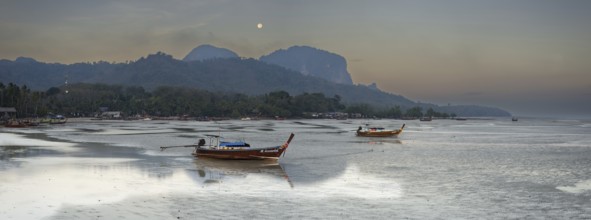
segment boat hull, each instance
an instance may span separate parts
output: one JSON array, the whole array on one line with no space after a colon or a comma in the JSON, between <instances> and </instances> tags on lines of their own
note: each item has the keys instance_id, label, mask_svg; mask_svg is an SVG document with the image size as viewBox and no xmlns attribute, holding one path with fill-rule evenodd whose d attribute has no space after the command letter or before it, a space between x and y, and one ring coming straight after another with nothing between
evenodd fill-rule
<instances>
[{"instance_id":1,"label":"boat hull","mask_svg":"<svg viewBox=\"0 0 591 220\"><path fill-rule=\"evenodd\" d=\"M67 119L51 119L49 122L49 124L65 124L67 121Z\"/></svg>"},{"instance_id":2,"label":"boat hull","mask_svg":"<svg viewBox=\"0 0 591 220\"><path fill-rule=\"evenodd\" d=\"M5 127L10 128L24 128L29 127L25 124L8 124L6 125L5 126Z\"/></svg>"},{"instance_id":3,"label":"boat hull","mask_svg":"<svg viewBox=\"0 0 591 220\"><path fill-rule=\"evenodd\" d=\"M24 128L29 126L25 123L19 120L12 120L8 121L5 125L5 127L12 128Z\"/></svg>"},{"instance_id":4,"label":"boat hull","mask_svg":"<svg viewBox=\"0 0 591 220\"><path fill-rule=\"evenodd\" d=\"M362 130L361 126L356 132L357 137L358 136L365 137L390 137L399 135L403 130L405 128L405 124L404 123L400 129L392 130L381 130L375 129L371 130L371 129Z\"/></svg>"},{"instance_id":5,"label":"boat hull","mask_svg":"<svg viewBox=\"0 0 591 220\"><path fill-rule=\"evenodd\" d=\"M402 132L399 130L397 131L387 131L373 132L357 131L357 136L368 137L390 137L399 135Z\"/></svg>"},{"instance_id":6,"label":"boat hull","mask_svg":"<svg viewBox=\"0 0 591 220\"><path fill-rule=\"evenodd\" d=\"M204 157L220 159L239 160L254 160L275 159L279 158L286 148L287 147L278 146L274 147L264 148L240 149L218 149L198 148L192 153L196 157Z\"/></svg>"}]
</instances>

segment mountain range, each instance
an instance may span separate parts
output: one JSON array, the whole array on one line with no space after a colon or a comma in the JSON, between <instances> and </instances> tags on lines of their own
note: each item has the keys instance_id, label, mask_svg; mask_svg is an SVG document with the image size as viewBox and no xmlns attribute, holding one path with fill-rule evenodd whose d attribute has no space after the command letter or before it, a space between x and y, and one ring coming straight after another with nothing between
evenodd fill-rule
<instances>
[{"instance_id":1,"label":"mountain range","mask_svg":"<svg viewBox=\"0 0 591 220\"><path fill-rule=\"evenodd\" d=\"M363 103L386 108L398 105L404 109L419 106L425 109L432 108L441 112L455 113L459 116L511 116L508 112L497 108L478 106L440 106L424 103L417 103L402 96L381 91L375 85L353 85L349 74L346 69L346 63L342 56L310 47L300 46L274 52L258 60L250 58L240 58L232 51L207 45L194 48L183 60L174 59L171 55L159 52L128 63L114 63L102 62L66 64L38 62L32 58L19 57L14 61L0 59L0 82L7 83L11 82L20 85L25 85L34 90L46 90L52 87L63 86L66 80L70 83L98 83L134 86L141 86L147 89L153 89L160 86L177 86L195 88L218 92L232 92L253 95L258 95L280 90L286 91L293 95L318 92L330 96L339 95L345 104ZM309 54L306 56L318 58L311 61L302 58L292 62L286 62L296 54ZM293 69L305 66L306 73Z\"/></svg>"}]
</instances>

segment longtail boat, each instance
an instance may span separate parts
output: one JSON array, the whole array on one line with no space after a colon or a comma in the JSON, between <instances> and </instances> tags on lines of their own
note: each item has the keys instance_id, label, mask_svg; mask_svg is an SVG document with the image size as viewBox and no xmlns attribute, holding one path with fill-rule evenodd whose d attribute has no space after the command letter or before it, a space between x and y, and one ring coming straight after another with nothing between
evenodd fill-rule
<instances>
[{"instance_id":1,"label":"longtail boat","mask_svg":"<svg viewBox=\"0 0 591 220\"><path fill-rule=\"evenodd\" d=\"M65 124L67 122L67 118L63 117L65 116L60 115L56 115L56 116L51 118L49 122L51 124Z\"/></svg>"},{"instance_id":2,"label":"longtail boat","mask_svg":"<svg viewBox=\"0 0 591 220\"><path fill-rule=\"evenodd\" d=\"M25 123L19 120L9 120L5 125L5 127L12 128L24 128L29 126Z\"/></svg>"},{"instance_id":3,"label":"longtail boat","mask_svg":"<svg viewBox=\"0 0 591 220\"><path fill-rule=\"evenodd\" d=\"M51 115L50 117L44 118L39 121L40 123L57 124L65 124L67 122L67 118L62 115Z\"/></svg>"},{"instance_id":4,"label":"longtail boat","mask_svg":"<svg viewBox=\"0 0 591 220\"><path fill-rule=\"evenodd\" d=\"M192 154L194 157L204 157L220 159L250 160L277 159L285 152L294 136L293 132L284 144L279 146L256 148L245 142L240 141L238 142L230 142L220 141L220 136L214 135L205 135L210 139L207 146L205 139L200 139L198 143L194 145L175 146L165 147L161 147L162 150L173 147L194 147L195 149Z\"/></svg>"},{"instance_id":5,"label":"longtail boat","mask_svg":"<svg viewBox=\"0 0 591 220\"><path fill-rule=\"evenodd\" d=\"M396 136L400 134L403 130L405 126L405 124L404 123L400 129L391 130L378 127L369 127L363 128L360 126L356 132L357 137L358 136L369 137L387 137Z\"/></svg>"}]
</instances>

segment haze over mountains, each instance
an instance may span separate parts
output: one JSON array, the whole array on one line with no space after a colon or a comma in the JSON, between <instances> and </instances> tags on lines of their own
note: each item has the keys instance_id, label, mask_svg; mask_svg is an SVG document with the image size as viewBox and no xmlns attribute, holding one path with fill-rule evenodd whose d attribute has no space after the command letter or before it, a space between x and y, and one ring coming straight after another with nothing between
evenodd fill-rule
<instances>
[{"instance_id":1,"label":"haze over mountains","mask_svg":"<svg viewBox=\"0 0 591 220\"><path fill-rule=\"evenodd\" d=\"M430 107L442 112L455 113L460 116L509 116L509 112L496 108L477 106L437 106L432 104L418 103L401 96L380 91L375 85L354 85L347 70L346 61L343 57L336 54L306 46L296 46L274 52L258 60L250 58L239 58L237 54L230 50L209 45L202 45L192 50L183 60L178 60L169 55L159 52L128 63L110 63L104 62L65 64L38 62L31 58L19 58L14 61L0 59L0 82L7 83L24 84L35 90L45 90L51 87L62 86L67 78L69 83L98 83L140 86L151 89L161 86L179 86L195 88L211 91L244 93L250 95L256 95L283 90L295 95L306 92L310 93L319 92L329 96L339 95L345 103L364 103L381 107L392 107L396 105L406 108L420 106L425 109Z\"/></svg>"}]
</instances>

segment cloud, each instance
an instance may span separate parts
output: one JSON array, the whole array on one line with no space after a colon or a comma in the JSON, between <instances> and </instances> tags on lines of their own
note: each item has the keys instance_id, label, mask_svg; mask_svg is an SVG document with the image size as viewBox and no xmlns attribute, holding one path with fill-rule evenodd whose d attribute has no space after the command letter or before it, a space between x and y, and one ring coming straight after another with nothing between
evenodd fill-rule
<instances>
[{"instance_id":1,"label":"cloud","mask_svg":"<svg viewBox=\"0 0 591 220\"><path fill-rule=\"evenodd\" d=\"M211 44L232 50L244 57L258 57L278 49L296 45L308 45L338 53L346 57L356 83L380 82L380 86L387 91L423 100L439 100L444 103L471 102L486 102L508 106L524 106L520 103L534 103L537 109L545 103L577 99L568 105L577 108L576 103L591 95L591 62L587 61L591 54L588 41L590 36L590 2L567 4L549 1L540 3L535 0L490 2L463 2L462 7L457 7L457 1L443 3L438 1L418 2L383 1L378 4L370 4L353 1L191 0L160 1L156 0L100 1L80 0L30 1L5 0L0 2L0 59L27 56L46 62L117 61L133 60L160 50L181 59L193 48L201 44ZM257 22L264 22L265 28L261 30L255 28Z\"/></svg>"}]
</instances>

